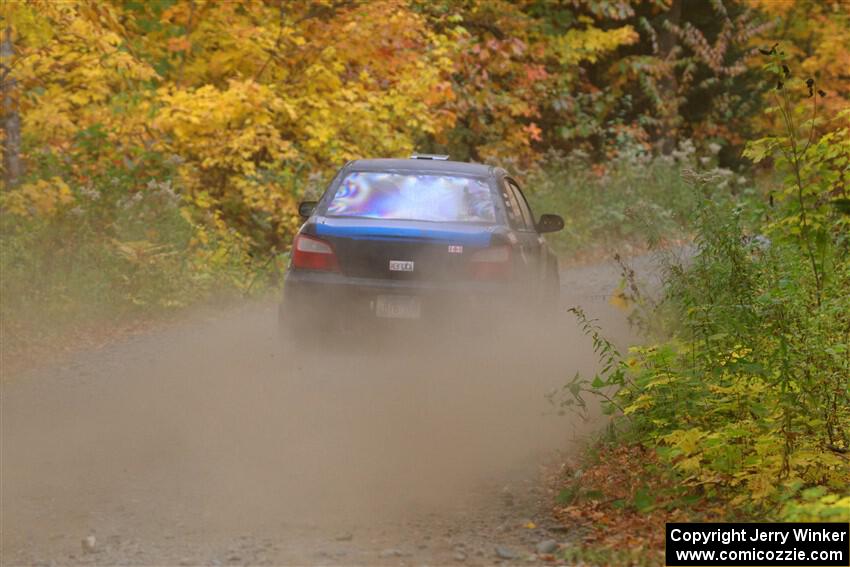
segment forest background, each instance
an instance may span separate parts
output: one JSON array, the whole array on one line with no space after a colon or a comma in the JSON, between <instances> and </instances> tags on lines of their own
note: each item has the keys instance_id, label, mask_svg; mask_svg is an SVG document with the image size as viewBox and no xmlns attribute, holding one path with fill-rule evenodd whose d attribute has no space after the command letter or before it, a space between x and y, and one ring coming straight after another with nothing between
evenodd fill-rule
<instances>
[{"instance_id":1,"label":"forest background","mask_svg":"<svg viewBox=\"0 0 850 567\"><path fill-rule=\"evenodd\" d=\"M791 63L831 95L823 100L824 113L841 108L849 99L850 7L839 1L710 0L436 1L136 0L84 1L2 0L2 188L0 192L3 325L7 342L31 335L45 318L54 330L69 322L180 307L231 291L256 292L275 282L298 221L295 203L306 195L317 195L342 163L359 157L405 156L414 151L449 153L454 159L499 163L521 175L535 204L561 209L569 224L557 244L568 254L635 236L649 224L680 225L684 211L679 168L665 167L671 158L729 170L729 191L741 191L753 185L742 152L745 142L777 120L764 112L764 98L774 86L764 75L758 50L780 43ZM663 165L646 163L657 155L669 158Z\"/></svg>"},{"instance_id":2,"label":"forest background","mask_svg":"<svg viewBox=\"0 0 850 567\"><path fill-rule=\"evenodd\" d=\"M659 562L663 521L734 519L850 519L850 128L850 2L835 0L389 0L380 2L253 0L3 0L0 14L2 186L0 190L0 334L3 360L93 328L111 337L120 321L172 312L210 300L264 293L279 284L289 245L298 226L297 201L318 195L340 165L361 157L404 157L417 150L506 166L522 181L536 211L561 213L567 225L553 240L567 262L596 257L604 251L690 243L693 251L687 262L667 264L661 298L647 296L626 265L618 302L628 307L649 343L621 354L581 312L575 313L600 355L600 375L572 379L552 399L563 411L585 410L587 396L599 396L613 418L610 435L577 470L563 470L555 514L569 524L585 523L594 548L579 558L589 563Z\"/></svg>"}]
</instances>

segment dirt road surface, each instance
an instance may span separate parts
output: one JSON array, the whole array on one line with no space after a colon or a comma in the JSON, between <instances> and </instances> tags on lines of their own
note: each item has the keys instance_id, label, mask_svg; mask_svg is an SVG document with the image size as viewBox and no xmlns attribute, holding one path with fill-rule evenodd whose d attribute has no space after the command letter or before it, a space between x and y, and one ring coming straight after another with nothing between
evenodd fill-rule
<instances>
[{"instance_id":1,"label":"dirt road surface","mask_svg":"<svg viewBox=\"0 0 850 567\"><path fill-rule=\"evenodd\" d=\"M541 489L539 466L574 450L601 422L556 416L543 395L577 372L595 368L590 344L564 312L556 331L519 341L512 347L495 347L489 337L467 338L436 332L425 338L403 336L329 346L316 353L297 356L279 342L272 300L200 317L89 352L80 352L60 363L3 379L2 405L2 565L314 565L484 565L534 562L538 544L549 540L568 545L573 534L553 524L545 514L552 497ZM620 277L613 263L563 271L561 306L581 305L622 342L629 334L622 314L607 302ZM641 260L642 271L651 272L652 260Z\"/></svg>"}]
</instances>

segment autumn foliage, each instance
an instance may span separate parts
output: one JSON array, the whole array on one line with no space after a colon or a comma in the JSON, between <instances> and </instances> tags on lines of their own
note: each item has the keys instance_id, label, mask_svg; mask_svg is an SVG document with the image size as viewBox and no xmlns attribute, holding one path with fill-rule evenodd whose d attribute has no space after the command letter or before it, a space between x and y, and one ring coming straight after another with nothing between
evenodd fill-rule
<instances>
[{"instance_id":1,"label":"autumn foliage","mask_svg":"<svg viewBox=\"0 0 850 567\"><path fill-rule=\"evenodd\" d=\"M580 311L575 312L600 353L603 371L589 380L578 376L563 390L570 404L585 407L581 394L600 391L631 444L602 448L600 462L561 474L556 514L566 523L587 525L586 540L601 547L650 549L648 562L660 562L658 526L669 519L844 519L849 501L850 400L848 344L850 129L850 2L843 0L385 0L0 0L2 187L0 191L0 250L3 348L23 342L41 322L101 320L152 308L169 311L233 290L246 295L276 281L298 223L297 201L319 194L341 164L362 157L404 157L414 151L449 153L454 159L498 163L522 177L533 201L565 216L565 230L552 238L560 251L578 257L596 244L686 235L697 249L687 264L670 264L661 305L646 306L636 287L622 289L647 315L646 328L662 320L665 334L656 346L636 348L622 355ZM588 560L597 563L633 561L629 555Z\"/></svg>"},{"instance_id":2,"label":"autumn foliage","mask_svg":"<svg viewBox=\"0 0 850 567\"><path fill-rule=\"evenodd\" d=\"M831 110L847 102L848 5L843 2L731 0L687 4L679 0L468 1L214 0L4 0L2 6L3 163L2 212L6 282L21 281L3 290L39 304L38 293L27 282L40 272L47 297L70 293L74 281L94 297L125 305L183 305L219 287L257 289L258 270L274 274L297 226L296 201L320 191L340 164L359 157L404 156L415 150L445 152L460 160L494 161L543 181L552 156L581 155L592 175L603 180L611 162L635 153L669 155L685 142L693 153L713 155L723 167L739 167L746 136L776 119L761 112L759 103L772 86L759 75L759 50L779 43L799 71L816 77ZM565 250L583 247L576 230Z\"/></svg>"},{"instance_id":3,"label":"autumn foliage","mask_svg":"<svg viewBox=\"0 0 850 567\"><path fill-rule=\"evenodd\" d=\"M730 194L729 173L718 167L695 168L682 173L698 198L689 217L693 250L684 260L670 253L665 265L661 295L646 294L627 265L623 264L624 283L616 304L636 306L631 316L656 344L630 347L627 356L603 336L603 330L579 308L571 309L598 354L600 371L591 377L576 376L551 396L561 409L587 410L587 395L601 399L603 411L613 416L610 427L615 447L600 446L601 463L583 476L561 478L563 502L556 510L563 520L593 524L586 541L612 547L618 554L635 545L661 546L658 525L671 520L847 521L850 510L850 361L848 354L850 322L850 248L847 236L850 225L850 108L835 112L824 100L829 96L815 77L800 78L791 53L776 46L763 49L763 71L774 86L764 110L770 124L776 117L778 126L766 136L749 141L743 156L765 168L764 191L746 189ZM607 535L606 525L627 523L630 541ZM622 464L629 455L649 452L634 463Z\"/></svg>"}]
</instances>

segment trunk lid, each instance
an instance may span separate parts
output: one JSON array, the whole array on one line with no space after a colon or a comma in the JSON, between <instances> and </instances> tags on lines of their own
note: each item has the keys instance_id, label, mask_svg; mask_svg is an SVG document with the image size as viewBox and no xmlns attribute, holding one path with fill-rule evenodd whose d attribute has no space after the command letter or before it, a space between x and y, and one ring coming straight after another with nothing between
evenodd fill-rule
<instances>
[{"instance_id":1,"label":"trunk lid","mask_svg":"<svg viewBox=\"0 0 850 567\"><path fill-rule=\"evenodd\" d=\"M324 217L318 219L314 227L315 235L333 244L342 272L346 275L353 277L399 280L454 280L470 278L469 259L473 252L489 246L498 226L463 223L441 223L414 221L396 221Z\"/></svg>"}]
</instances>

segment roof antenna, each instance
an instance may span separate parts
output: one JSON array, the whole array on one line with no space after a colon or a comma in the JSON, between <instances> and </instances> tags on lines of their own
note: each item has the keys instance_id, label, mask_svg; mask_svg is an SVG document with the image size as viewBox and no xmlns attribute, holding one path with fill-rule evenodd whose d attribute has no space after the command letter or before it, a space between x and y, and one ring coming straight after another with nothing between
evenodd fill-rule
<instances>
[{"instance_id":1,"label":"roof antenna","mask_svg":"<svg viewBox=\"0 0 850 567\"><path fill-rule=\"evenodd\" d=\"M413 153L410 157L410 159L433 160L444 161L449 159L449 155L439 154L429 154Z\"/></svg>"}]
</instances>

